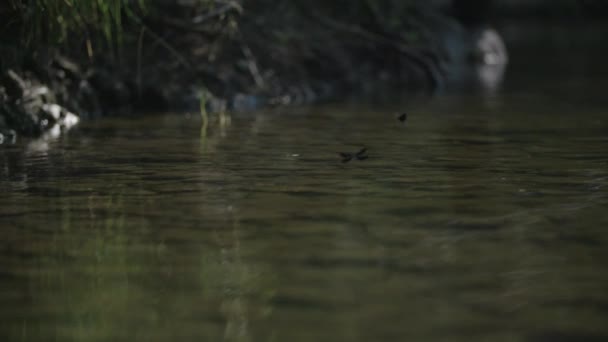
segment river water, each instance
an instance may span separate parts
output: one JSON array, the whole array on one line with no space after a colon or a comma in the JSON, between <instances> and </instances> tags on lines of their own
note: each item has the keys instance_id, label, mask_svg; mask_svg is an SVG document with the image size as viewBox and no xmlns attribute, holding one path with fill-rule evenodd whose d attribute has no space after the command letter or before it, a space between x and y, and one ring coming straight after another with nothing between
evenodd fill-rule
<instances>
[{"instance_id":1,"label":"river water","mask_svg":"<svg viewBox=\"0 0 608 342\"><path fill-rule=\"evenodd\" d=\"M554 47L553 52L570 52L570 58L543 61L538 54L514 55L502 89L490 93L470 91L441 94L431 99L399 100L266 110L253 113L212 115L204 126L198 114L169 114L88 122L54 140L2 146L0 157L0 337L4 341L598 341L608 340L608 153L607 73L594 67L602 60L584 51ZM369 158L343 163L337 152L356 152L365 145ZM410 115L404 125L395 118L404 109Z\"/></svg>"}]
</instances>

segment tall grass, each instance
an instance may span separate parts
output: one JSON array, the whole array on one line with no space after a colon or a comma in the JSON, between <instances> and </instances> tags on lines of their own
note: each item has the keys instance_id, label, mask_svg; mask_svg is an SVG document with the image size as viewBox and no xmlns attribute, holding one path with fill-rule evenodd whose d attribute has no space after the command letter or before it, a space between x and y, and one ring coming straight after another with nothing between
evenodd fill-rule
<instances>
[{"instance_id":1,"label":"tall grass","mask_svg":"<svg viewBox=\"0 0 608 342\"><path fill-rule=\"evenodd\" d=\"M87 49L92 52L93 44L103 44L112 49L118 49L123 43L124 18L132 15L135 11L144 9L146 0L8 0L12 11L18 19L20 28L20 41L27 47L35 46L41 43L50 45L65 44L74 39L79 43L83 41L87 44Z\"/></svg>"}]
</instances>

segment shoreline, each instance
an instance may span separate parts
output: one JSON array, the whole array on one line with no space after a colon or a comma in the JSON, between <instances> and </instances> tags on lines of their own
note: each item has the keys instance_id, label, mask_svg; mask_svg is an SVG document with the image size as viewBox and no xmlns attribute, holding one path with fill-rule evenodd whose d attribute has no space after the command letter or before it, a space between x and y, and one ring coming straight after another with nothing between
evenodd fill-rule
<instances>
[{"instance_id":1,"label":"shoreline","mask_svg":"<svg viewBox=\"0 0 608 342\"><path fill-rule=\"evenodd\" d=\"M231 5L193 13L183 6L173 5L163 10L163 17L150 13L125 30L129 32L117 56L96 54L94 59L88 58L81 46L56 48L37 47L34 53L2 63L0 89L0 135L37 137L57 125L63 130L82 120L103 116L166 111L197 111L202 102L208 112L247 111L264 107L309 104L355 96L368 96L376 89L401 89L409 93L433 93L443 88L453 75L453 69L479 63L468 59L476 58L479 33L484 27L474 30L465 29L453 18L435 9L424 7L398 7L405 15L403 20L392 23L385 20L394 8L374 9L378 12L338 16L330 16L332 9L303 11L291 7L267 9L261 13ZM6 56L20 53L9 49L0 54L0 62ZM468 74L476 71L467 66L464 72Z\"/></svg>"}]
</instances>

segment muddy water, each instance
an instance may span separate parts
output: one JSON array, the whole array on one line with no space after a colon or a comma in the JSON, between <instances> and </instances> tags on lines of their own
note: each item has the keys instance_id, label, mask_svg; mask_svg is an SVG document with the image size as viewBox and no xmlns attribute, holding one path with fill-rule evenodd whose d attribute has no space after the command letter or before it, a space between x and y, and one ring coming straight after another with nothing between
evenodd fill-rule
<instances>
[{"instance_id":1,"label":"muddy water","mask_svg":"<svg viewBox=\"0 0 608 342\"><path fill-rule=\"evenodd\" d=\"M381 104L347 104L211 116L205 126L198 115L168 114L129 119L107 119L83 124L57 139L2 147L0 157L0 338L5 341L597 341L608 339L608 227L608 117L600 90L608 84L605 74L577 71L564 78L544 70L540 79L515 57L514 64L522 73L506 79L504 89L492 94L445 94L433 99ZM369 158L342 163L338 152L355 152L366 145ZM404 126L395 117L405 108L410 115Z\"/></svg>"}]
</instances>

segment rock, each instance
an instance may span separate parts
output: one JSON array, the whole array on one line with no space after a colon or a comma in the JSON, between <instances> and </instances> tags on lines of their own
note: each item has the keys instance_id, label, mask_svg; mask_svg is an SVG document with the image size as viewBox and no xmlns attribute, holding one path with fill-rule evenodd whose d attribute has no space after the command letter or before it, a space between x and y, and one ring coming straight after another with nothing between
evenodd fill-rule
<instances>
[{"instance_id":1,"label":"rock","mask_svg":"<svg viewBox=\"0 0 608 342\"><path fill-rule=\"evenodd\" d=\"M16 141L17 133L13 130L0 130L0 145L5 144L14 144Z\"/></svg>"},{"instance_id":2,"label":"rock","mask_svg":"<svg viewBox=\"0 0 608 342\"><path fill-rule=\"evenodd\" d=\"M76 125L80 120L80 118L75 114L68 111L65 111L62 120L61 125L66 128L71 128L71 127Z\"/></svg>"},{"instance_id":3,"label":"rock","mask_svg":"<svg viewBox=\"0 0 608 342\"><path fill-rule=\"evenodd\" d=\"M0 132L2 136L2 141L6 142L8 137L13 141L16 133L27 136L39 136L46 131L73 127L79 120L78 116L57 103L57 98L51 87L44 84L31 73L26 73L27 78L20 75L14 70L8 69L1 78L0 89ZM74 67L66 64L66 67L74 71ZM66 89L59 87L60 91L66 92Z\"/></svg>"},{"instance_id":4,"label":"rock","mask_svg":"<svg viewBox=\"0 0 608 342\"><path fill-rule=\"evenodd\" d=\"M75 80L79 80L83 78L83 74L78 65L63 56L57 55L53 59L51 66L57 68L55 69L60 70L69 78Z\"/></svg>"},{"instance_id":5,"label":"rock","mask_svg":"<svg viewBox=\"0 0 608 342\"><path fill-rule=\"evenodd\" d=\"M487 65L506 65L508 62L508 55L506 47L503 40L496 30L490 28L482 28L472 33L473 49L470 55L472 62Z\"/></svg>"},{"instance_id":6,"label":"rock","mask_svg":"<svg viewBox=\"0 0 608 342\"><path fill-rule=\"evenodd\" d=\"M50 117L54 121L51 123L64 127L69 128L73 126L79 122L79 118L74 114L70 112L61 106L56 104L44 104L41 108L42 111Z\"/></svg>"},{"instance_id":7,"label":"rock","mask_svg":"<svg viewBox=\"0 0 608 342\"><path fill-rule=\"evenodd\" d=\"M42 111L55 122L59 121L61 119L62 113L61 113L64 109L60 106L56 104L43 104L41 107Z\"/></svg>"}]
</instances>

